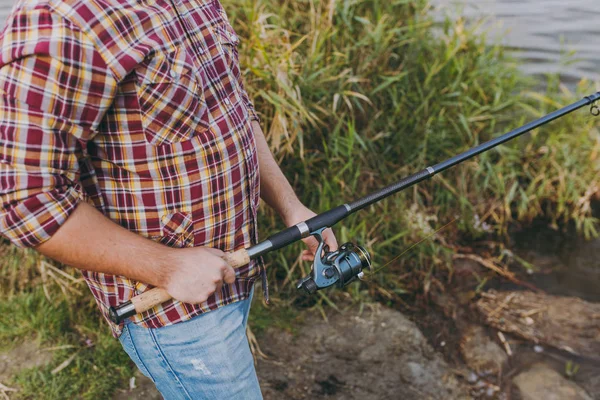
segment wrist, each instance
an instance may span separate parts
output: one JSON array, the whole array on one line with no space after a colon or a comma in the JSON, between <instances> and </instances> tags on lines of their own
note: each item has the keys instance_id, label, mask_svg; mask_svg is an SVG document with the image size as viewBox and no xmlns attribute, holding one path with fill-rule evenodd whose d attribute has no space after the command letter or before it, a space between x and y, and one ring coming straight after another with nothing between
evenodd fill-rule
<instances>
[{"instance_id":1,"label":"wrist","mask_svg":"<svg viewBox=\"0 0 600 400\"><path fill-rule=\"evenodd\" d=\"M293 220L295 215L297 214L298 210L305 209L305 207L300 201L290 187L289 193L281 193L275 198L272 196L267 198L263 198L268 205L277 213L287 226L288 225L293 224Z\"/></svg>"},{"instance_id":2,"label":"wrist","mask_svg":"<svg viewBox=\"0 0 600 400\"><path fill-rule=\"evenodd\" d=\"M153 268L152 278L153 282L147 282L153 285L164 289L168 288L174 269L177 264L176 257L177 259L177 249L172 248L156 243L155 250L151 256Z\"/></svg>"},{"instance_id":3,"label":"wrist","mask_svg":"<svg viewBox=\"0 0 600 400\"><path fill-rule=\"evenodd\" d=\"M291 226L304 221L310 218L315 215L312 211L299 201L293 206L285 210L286 211L279 214L287 227Z\"/></svg>"}]
</instances>

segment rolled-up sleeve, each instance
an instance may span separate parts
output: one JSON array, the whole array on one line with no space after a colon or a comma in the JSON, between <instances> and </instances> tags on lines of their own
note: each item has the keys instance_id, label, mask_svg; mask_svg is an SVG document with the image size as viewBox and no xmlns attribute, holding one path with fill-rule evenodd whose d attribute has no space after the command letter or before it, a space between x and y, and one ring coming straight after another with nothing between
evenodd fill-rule
<instances>
[{"instance_id":1,"label":"rolled-up sleeve","mask_svg":"<svg viewBox=\"0 0 600 400\"><path fill-rule=\"evenodd\" d=\"M46 9L28 10L14 17L0 38L0 233L19 247L34 247L49 239L67 219L83 196L79 181L79 158L88 140L93 137L116 92L117 83L109 67L90 39L72 23Z\"/></svg>"}]
</instances>

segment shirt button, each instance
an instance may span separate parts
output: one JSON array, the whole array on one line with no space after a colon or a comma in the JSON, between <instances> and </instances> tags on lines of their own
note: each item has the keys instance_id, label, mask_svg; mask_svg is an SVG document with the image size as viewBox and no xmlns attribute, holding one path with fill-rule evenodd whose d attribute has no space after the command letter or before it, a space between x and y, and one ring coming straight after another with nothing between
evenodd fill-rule
<instances>
[{"instance_id":1,"label":"shirt button","mask_svg":"<svg viewBox=\"0 0 600 400\"><path fill-rule=\"evenodd\" d=\"M199 46L198 51L200 54L204 54L204 49L200 47Z\"/></svg>"},{"instance_id":2,"label":"shirt button","mask_svg":"<svg viewBox=\"0 0 600 400\"><path fill-rule=\"evenodd\" d=\"M252 152L248 147L246 150L246 154L247 158L251 158L252 156Z\"/></svg>"},{"instance_id":3,"label":"shirt button","mask_svg":"<svg viewBox=\"0 0 600 400\"><path fill-rule=\"evenodd\" d=\"M236 42L238 39L239 38L235 35L232 35L231 38L232 41Z\"/></svg>"},{"instance_id":4,"label":"shirt button","mask_svg":"<svg viewBox=\"0 0 600 400\"><path fill-rule=\"evenodd\" d=\"M177 75L176 71L172 70L170 71L170 75L172 78L176 78L177 76Z\"/></svg>"},{"instance_id":5,"label":"shirt button","mask_svg":"<svg viewBox=\"0 0 600 400\"><path fill-rule=\"evenodd\" d=\"M225 104L230 105L231 103L231 101L227 98L225 98L224 101Z\"/></svg>"}]
</instances>

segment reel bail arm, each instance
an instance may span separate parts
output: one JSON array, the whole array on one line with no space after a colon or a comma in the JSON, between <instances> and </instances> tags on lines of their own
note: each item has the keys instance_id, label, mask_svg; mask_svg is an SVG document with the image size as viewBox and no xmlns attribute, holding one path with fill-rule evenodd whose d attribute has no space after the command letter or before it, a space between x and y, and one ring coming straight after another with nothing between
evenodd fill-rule
<instances>
[{"instance_id":1,"label":"reel bail arm","mask_svg":"<svg viewBox=\"0 0 600 400\"><path fill-rule=\"evenodd\" d=\"M335 285L340 288L345 286L352 282L357 278L362 279L365 269L371 271L371 259L369 253L361 246L355 245L350 242L341 245L337 251L330 252L327 245L323 239L322 232L327 228L323 228L311 233L319 243L310 275L301 279L297 285L297 289L302 289L309 294L313 294L319 290Z\"/></svg>"}]
</instances>

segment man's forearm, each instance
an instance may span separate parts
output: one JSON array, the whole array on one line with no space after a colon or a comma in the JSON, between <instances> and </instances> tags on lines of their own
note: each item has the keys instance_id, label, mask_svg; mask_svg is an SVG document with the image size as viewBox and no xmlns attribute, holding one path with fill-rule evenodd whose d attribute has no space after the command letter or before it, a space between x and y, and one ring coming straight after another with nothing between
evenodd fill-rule
<instances>
[{"instance_id":1,"label":"man's forearm","mask_svg":"<svg viewBox=\"0 0 600 400\"><path fill-rule=\"evenodd\" d=\"M167 280L169 272L169 258L171 249L127 230L111 221L91 206L82 202L53 236L47 241L36 247L39 252L53 259L77 268L92 271L124 276L139 281L157 286L163 286Z\"/></svg>"},{"instance_id":2,"label":"man's forearm","mask_svg":"<svg viewBox=\"0 0 600 400\"><path fill-rule=\"evenodd\" d=\"M258 152L261 184L261 197L266 203L277 211L288 226L307 220L317 215L301 203L291 186L274 159L258 122L253 121L253 128ZM303 252L302 257L303 260L312 260L317 250L319 244L314 237L309 237L302 240L307 244L309 250ZM323 233L323 238L331 250L336 250L338 246L336 239L331 229L326 229Z\"/></svg>"},{"instance_id":3,"label":"man's forearm","mask_svg":"<svg viewBox=\"0 0 600 400\"><path fill-rule=\"evenodd\" d=\"M252 121L255 137L259 160L260 175L261 187L261 197L268 205L274 209L286 220L288 216L292 215L294 210L303 206L297 197L293 189L277 164L269 148L261 128L257 121Z\"/></svg>"}]
</instances>

